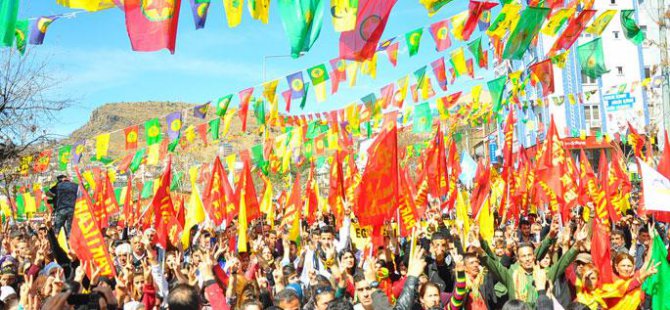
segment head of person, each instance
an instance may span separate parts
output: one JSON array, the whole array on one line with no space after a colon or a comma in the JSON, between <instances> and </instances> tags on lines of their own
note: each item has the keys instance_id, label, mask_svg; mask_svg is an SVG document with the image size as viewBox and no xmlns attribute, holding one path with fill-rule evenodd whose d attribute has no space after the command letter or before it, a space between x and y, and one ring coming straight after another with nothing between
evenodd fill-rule
<instances>
[{"instance_id":1,"label":"head of person","mask_svg":"<svg viewBox=\"0 0 670 310\"><path fill-rule=\"evenodd\" d=\"M641 227L638 234L638 239L641 244L648 248L649 247L650 239L651 241L649 231L647 227Z\"/></svg>"},{"instance_id":2,"label":"head of person","mask_svg":"<svg viewBox=\"0 0 670 310\"><path fill-rule=\"evenodd\" d=\"M503 257L501 256L505 255L505 240L503 239L501 240L495 240L494 245L494 254L498 257Z\"/></svg>"},{"instance_id":3,"label":"head of person","mask_svg":"<svg viewBox=\"0 0 670 310\"><path fill-rule=\"evenodd\" d=\"M135 255L140 256L144 255L145 251L145 249L143 243L141 242L142 238L141 236L137 235L131 238L131 242L132 250Z\"/></svg>"},{"instance_id":4,"label":"head of person","mask_svg":"<svg viewBox=\"0 0 670 310\"><path fill-rule=\"evenodd\" d=\"M202 232L198 239L198 244L197 242L198 249L205 250L209 250L211 247L211 240L212 236L210 232L206 231L202 231Z\"/></svg>"},{"instance_id":5,"label":"head of person","mask_svg":"<svg viewBox=\"0 0 670 310\"><path fill-rule=\"evenodd\" d=\"M327 310L329 303L335 299L335 295L334 291L330 285L319 285L314 291L314 302L316 310Z\"/></svg>"},{"instance_id":6,"label":"head of person","mask_svg":"<svg viewBox=\"0 0 670 310\"><path fill-rule=\"evenodd\" d=\"M620 248L624 246L625 241L624 237L624 233L620 230L613 230L610 239L612 246L616 248Z\"/></svg>"},{"instance_id":7,"label":"head of person","mask_svg":"<svg viewBox=\"0 0 670 310\"><path fill-rule=\"evenodd\" d=\"M520 266L527 271L529 271L533 269L535 262L534 246L530 243L520 243L517 250L518 262Z\"/></svg>"},{"instance_id":8,"label":"head of person","mask_svg":"<svg viewBox=\"0 0 670 310\"><path fill-rule=\"evenodd\" d=\"M354 280L356 295L357 299L362 306L367 309L371 309L373 300L372 295L375 289L371 285L365 278L362 274L357 274L354 276Z\"/></svg>"},{"instance_id":9,"label":"head of person","mask_svg":"<svg viewBox=\"0 0 670 310\"><path fill-rule=\"evenodd\" d=\"M256 301L260 299L260 290L256 281L248 281L243 286L238 298L238 307L245 303L249 301Z\"/></svg>"},{"instance_id":10,"label":"head of person","mask_svg":"<svg viewBox=\"0 0 670 310\"><path fill-rule=\"evenodd\" d=\"M439 306L441 301L440 296L440 291L439 287L435 284L431 282L428 282L420 286L419 293L419 299L422 309L430 309Z\"/></svg>"},{"instance_id":11,"label":"head of person","mask_svg":"<svg viewBox=\"0 0 670 310\"><path fill-rule=\"evenodd\" d=\"M170 310L185 310L200 309L201 307L200 300L198 292L196 288L187 284L177 284L175 287L170 289L167 301Z\"/></svg>"},{"instance_id":12,"label":"head of person","mask_svg":"<svg viewBox=\"0 0 670 310\"><path fill-rule=\"evenodd\" d=\"M585 289L588 291L594 290L597 286L599 278L599 272L597 268L592 264L586 264L582 269L582 275L581 279Z\"/></svg>"},{"instance_id":13,"label":"head of person","mask_svg":"<svg viewBox=\"0 0 670 310\"><path fill-rule=\"evenodd\" d=\"M133 273L131 281L132 281L132 286L134 291L134 295L138 296L142 294L145 282L143 273L140 271L141 272L137 272Z\"/></svg>"},{"instance_id":14,"label":"head of person","mask_svg":"<svg viewBox=\"0 0 670 310\"><path fill-rule=\"evenodd\" d=\"M531 310L531 308L524 302L520 300L515 299L507 301L503 306L502 309L505 310Z\"/></svg>"},{"instance_id":15,"label":"head of person","mask_svg":"<svg viewBox=\"0 0 670 310\"><path fill-rule=\"evenodd\" d=\"M551 251L548 251L545 255L539 258L539 264L541 268L547 268L551 265L552 259L551 260L552 255Z\"/></svg>"},{"instance_id":16,"label":"head of person","mask_svg":"<svg viewBox=\"0 0 670 310\"><path fill-rule=\"evenodd\" d=\"M440 231L436 231L438 232L433 233L431 240L430 247L430 252L434 255L436 260L440 261L444 260L449 250L448 236L447 236L446 232Z\"/></svg>"},{"instance_id":17,"label":"head of person","mask_svg":"<svg viewBox=\"0 0 670 310\"><path fill-rule=\"evenodd\" d=\"M522 235L525 237L529 237L531 232L531 226L530 222L526 219L522 219L519 223L519 227Z\"/></svg>"},{"instance_id":18,"label":"head of person","mask_svg":"<svg viewBox=\"0 0 670 310\"><path fill-rule=\"evenodd\" d=\"M268 246L274 248L276 244L278 239L278 235L276 231L275 230L271 230L269 231L268 231L266 239L267 243Z\"/></svg>"},{"instance_id":19,"label":"head of person","mask_svg":"<svg viewBox=\"0 0 670 310\"><path fill-rule=\"evenodd\" d=\"M69 181L69 177L66 175L61 174L56 177L58 183L62 182Z\"/></svg>"},{"instance_id":20,"label":"head of person","mask_svg":"<svg viewBox=\"0 0 670 310\"><path fill-rule=\"evenodd\" d=\"M575 272L578 277L581 277L583 273L583 267L587 264L592 264L592 259L590 254L588 253L581 253L579 254L578 254L575 260Z\"/></svg>"},{"instance_id":21,"label":"head of person","mask_svg":"<svg viewBox=\"0 0 670 310\"><path fill-rule=\"evenodd\" d=\"M332 226L325 226L320 228L319 237L319 243L321 247L330 247L334 245L334 240L335 234L334 230Z\"/></svg>"},{"instance_id":22,"label":"head of person","mask_svg":"<svg viewBox=\"0 0 670 310\"><path fill-rule=\"evenodd\" d=\"M284 289L274 296L274 305L284 310L300 310L301 306L301 302L297 292L292 289Z\"/></svg>"},{"instance_id":23,"label":"head of person","mask_svg":"<svg viewBox=\"0 0 670 310\"><path fill-rule=\"evenodd\" d=\"M624 279L628 279L632 277L635 271L634 260L632 256L624 252L620 252L615 255L613 260L615 273L620 277Z\"/></svg>"},{"instance_id":24,"label":"head of person","mask_svg":"<svg viewBox=\"0 0 670 310\"><path fill-rule=\"evenodd\" d=\"M481 270L481 266L479 260L476 253L472 253L468 252L463 254L463 260L465 268L465 272L468 276L472 277L476 277L480 272Z\"/></svg>"},{"instance_id":25,"label":"head of person","mask_svg":"<svg viewBox=\"0 0 670 310\"><path fill-rule=\"evenodd\" d=\"M259 301L251 300L252 301L247 301L241 305L240 309L243 310L263 310L263 306Z\"/></svg>"},{"instance_id":26,"label":"head of person","mask_svg":"<svg viewBox=\"0 0 670 310\"><path fill-rule=\"evenodd\" d=\"M356 266L356 258L353 251L349 250L345 250L343 251L338 253L339 266L343 268L349 272Z\"/></svg>"},{"instance_id":27,"label":"head of person","mask_svg":"<svg viewBox=\"0 0 670 310\"><path fill-rule=\"evenodd\" d=\"M115 252L114 250L115 255L120 266L127 266L125 265L130 262L128 262L128 256L131 252L132 248L131 247L128 243L121 243L115 247Z\"/></svg>"},{"instance_id":28,"label":"head of person","mask_svg":"<svg viewBox=\"0 0 670 310\"><path fill-rule=\"evenodd\" d=\"M496 229L494 232L493 242L494 244L499 241L497 240L504 241L504 231L501 229Z\"/></svg>"},{"instance_id":29,"label":"head of person","mask_svg":"<svg viewBox=\"0 0 670 310\"><path fill-rule=\"evenodd\" d=\"M342 298L338 298L330 302L327 307L327 310L353 310L354 308L353 304L348 301L347 300Z\"/></svg>"}]
</instances>

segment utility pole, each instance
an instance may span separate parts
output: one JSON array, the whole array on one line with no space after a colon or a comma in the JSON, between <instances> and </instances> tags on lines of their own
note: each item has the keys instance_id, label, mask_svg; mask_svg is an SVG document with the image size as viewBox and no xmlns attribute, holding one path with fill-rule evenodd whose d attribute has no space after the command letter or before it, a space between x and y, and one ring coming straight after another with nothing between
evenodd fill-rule
<instances>
[{"instance_id":1,"label":"utility pole","mask_svg":"<svg viewBox=\"0 0 670 310\"><path fill-rule=\"evenodd\" d=\"M664 0L658 0L658 6L659 14L658 18L659 28L660 60L662 79L662 100L661 104L663 111L663 124L666 131L670 129L670 81L668 81L670 74L668 66L670 65L668 61L667 27L666 14L666 10Z\"/></svg>"}]
</instances>

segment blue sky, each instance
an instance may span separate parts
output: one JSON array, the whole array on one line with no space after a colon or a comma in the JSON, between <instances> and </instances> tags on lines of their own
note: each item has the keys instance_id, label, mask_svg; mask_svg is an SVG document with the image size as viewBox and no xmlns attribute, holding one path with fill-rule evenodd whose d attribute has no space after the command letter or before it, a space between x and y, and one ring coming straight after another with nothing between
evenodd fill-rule
<instances>
[{"instance_id":1,"label":"blue sky","mask_svg":"<svg viewBox=\"0 0 670 310\"><path fill-rule=\"evenodd\" d=\"M59 119L52 126L55 133L68 134L85 123L93 109L105 103L157 100L202 103L262 83L263 56L290 54L290 47L282 26L276 1L271 2L269 25L252 19L245 8L241 25L232 29L227 27L222 0L212 0L206 27L196 32L188 0L184 0L181 7L176 52L173 56L166 50L149 53L132 52L127 35L123 11L115 8L99 12L78 14L75 18L58 20L51 25L43 46L30 46L31 52L50 59L52 70L62 78L62 92L76 98L75 104L59 114ZM392 12L382 39L402 35L398 67L393 69L385 54L379 56L377 79L359 75L358 84L352 89L343 84L338 93L332 96L324 103L316 103L312 93L304 111L293 105L291 114L318 112L341 108L371 92L377 92L383 86L444 55L448 64L448 50L443 54L435 51L433 40L428 30L424 29L419 54L410 58L404 45L404 33L420 27L424 27L467 9L467 1L455 0L430 19L424 7L414 0L399 0ZM325 62L338 56L339 33L334 32L329 14L325 12L321 34L311 51L299 59L283 58L271 58L266 61L268 79L281 78L278 93L286 89L285 75ZM22 1L20 19L75 11L58 5L55 0L42 1ZM472 81L461 81L446 93L472 85ZM460 44L452 38L455 47Z\"/></svg>"}]
</instances>

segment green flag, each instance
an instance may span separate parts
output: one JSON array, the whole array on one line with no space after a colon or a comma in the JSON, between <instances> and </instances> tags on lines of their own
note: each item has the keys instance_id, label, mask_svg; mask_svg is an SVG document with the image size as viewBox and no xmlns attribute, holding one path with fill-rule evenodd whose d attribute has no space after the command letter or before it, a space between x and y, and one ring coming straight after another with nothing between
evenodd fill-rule
<instances>
[{"instance_id":1,"label":"green flag","mask_svg":"<svg viewBox=\"0 0 670 310\"><path fill-rule=\"evenodd\" d=\"M181 184L182 178L183 180L184 173L183 171L179 171L174 173L170 184L170 190L173 191L177 189Z\"/></svg>"},{"instance_id":2,"label":"green flag","mask_svg":"<svg viewBox=\"0 0 670 310\"><path fill-rule=\"evenodd\" d=\"M635 44L640 45L644 41L645 37L645 33L640 28L635 20L633 16L635 12L634 10L621 10L620 13L621 23L623 32L626 38Z\"/></svg>"},{"instance_id":3,"label":"green flag","mask_svg":"<svg viewBox=\"0 0 670 310\"><path fill-rule=\"evenodd\" d=\"M426 102L415 106L413 118L413 133L423 133L430 132L432 128L432 116L429 104L430 103Z\"/></svg>"},{"instance_id":4,"label":"green flag","mask_svg":"<svg viewBox=\"0 0 670 310\"><path fill-rule=\"evenodd\" d=\"M147 199L153 197L154 192L153 187L154 189L154 180L152 179L144 183L143 188L141 194L141 199Z\"/></svg>"},{"instance_id":5,"label":"green flag","mask_svg":"<svg viewBox=\"0 0 670 310\"><path fill-rule=\"evenodd\" d=\"M512 33L510 34L503 52L503 59L514 59L521 60L533 39L539 32L546 17L550 11L550 8L527 7L522 13L517 25Z\"/></svg>"},{"instance_id":6,"label":"green flag","mask_svg":"<svg viewBox=\"0 0 670 310\"><path fill-rule=\"evenodd\" d=\"M130 164L129 168L133 173L137 171L143 160L146 154L146 148L142 148L137 151L136 152L133 157Z\"/></svg>"},{"instance_id":7,"label":"green flag","mask_svg":"<svg viewBox=\"0 0 670 310\"><path fill-rule=\"evenodd\" d=\"M495 79L487 82L488 88L491 95L492 101L492 108L493 112L497 115L500 111L502 106L501 104L502 100L502 97L507 79L507 75L503 75Z\"/></svg>"},{"instance_id":8,"label":"green flag","mask_svg":"<svg viewBox=\"0 0 670 310\"><path fill-rule=\"evenodd\" d=\"M314 143L312 139L311 139L304 141L304 155L306 159L310 160L313 156L313 143Z\"/></svg>"},{"instance_id":9,"label":"green flag","mask_svg":"<svg viewBox=\"0 0 670 310\"><path fill-rule=\"evenodd\" d=\"M254 107L254 114L256 118L257 123L263 125L267 124L266 123L265 110L265 103L263 100L259 100L255 102Z\"/></svg>"},{"instance_id":10,"label":"green flag","mask_svg":"<svg viewBox=\"0 0 670 310\"><path fill-rule=\"evenodd\" d=\"M329 77L325 64L320 64L315 66L308 69L307 68L307 72L310 77L313 86L314 85L318 85L328 80L330 78Z\"/></svg>"},{"instance_id":11,"label":"green flag","mask_svg":"<svg viewBox=\"0 0 670 310\"><path fill-rule=\"evenodd\" d=\"M479 67L482 67L484 57L483 51L481 43L481 36L476 39L468 43L468 50L472 53L475 58L476 65L477 63Z\"/></svg>"},{"instance_id":12,"label":"green flag","mask_svg":"<svg viewBox=\"0 0 670 310\"><path fill-rule=\"evenodd\" d=\"M59 149L58 161L59 165L59 170L63 171L67 169L67 166L70 161L71 152L72 146L70 145L64 145L66 146L61 146Z\"/></svg>"},{"instance_id":13,"label":"green flag","mask_svg":"<svg viewBox=\"0 0 670 310\"><path fill-rule=\"evenodd\" d=\"M301 110L302 108L303 110L306 103L306 100L308 96L308 92L310 84L311 83L304 83L304 94L301 101L300 106Z\"/></svg>"},{"instance_id":14,"label":"green flag","mask_svg":"<svg viewBox=\"0 0 670 310\"><path fill-rule=\"evenodd\" d=\"M670 304L667 303L667 299L670 294L670 264L667 260L667 251L663 242L660 236L656 235L653 241L652 247L651 260L652 265L660 264L657 268L658 272L655 274L648 277L642 285L642 289L651 299L651 309L670 309Z\"/></svg>"},{"instance_id":15,"label":"green flag","mask_svg":"<svg viewBox=\"0 0 670 310\"><path fill-rule=\"evenodd\" d=\"M22 193L20 193L16 196L15 201L15 203L17 208L16 213L16 217L20 219L25 218L25 203L24 198Z\"/></svg>"},{"instance_id":16,"label":"green flag","mask_svg":"<svg viewBox=\"0 0 670 310\"><path fill-rule=\"evenodd\" d=\"M216 114L217 115L221 117L224 117L226 113L232 98L232 94L223 97L221 97L217 100L216 109L217 107Z\"/></svg>"},{"instance_id":17,"label":"green flag","mask_svg":"<svg viewBox=\"0 0 670 310\"><path fill-rule=\"evenodd\" d=\"M278 4L283 27L289 39L291 47L291 54L293 58L297 58L304 52L308 52L319 36L323 20L324 8L324 0L279 0Z\"/></svg>"},{"instance_id":18,"label":"green flag","mask_svg":"<svg viewBox=\"0 0 670 310\"><path fill-rule=\"evenodd\" d=\"M419 28L405 34L406 42L408 49L410 57L416 55L418 52L421 38L423 30L423 28Z\"/></svg>"},{"instance_id":19,"label":"green flag","mask_svg":"<svg viewBox=\"0 0 670 310\"><path fill-rule=\"evenodd\" d=\"M0 2L0 46L9 47L13 46L14 39L20 0L4 0Z\"/></svg>"},{"instance_id":20,"label":"green flag","mask_svg":"<svg viewBox=\"0 0 670 310\"><path fill-rule=\"evenodd\" d=\"M270 162L265 159L263 149L263 144L259 144L254 146L251 148L251 153L252 161L257 168L265 175L268 175L269 171L269 163Z\"/></svg>"},{"instance_id":21,"label":"green flag","mask_svg":"<svg viewBox=\"0 0 670 310\"><path fill-rule=\"evenodd\" d=\"M24 55L26 48L28 36L28 30L29 22L27 19L17 20L16 25L15 33L16 43L16 49L21 53L19 54Z\"/></svg>"},{"instance_id":22,"label":"green flag","mask_svg":"<svg viewBox=\"0 0 670 310\"><path fill-rule=\"evenodd\" d=\"M581 72L587 76L596 79L608 72L605 66L604 57L601 38L599 37L578 47L577 50L578 55L581 66Z\"/></svg>"},{"instance_id":23,"label":"green flag","mask_svg":"<svg viewBox=\"0 0 670 310\"><path fill-rule=\"evenodd\" d=\"M154 118L145 122L144 126L145 128L145 136L146 134L147 145L153 145L160 142L161 140L161 128L160 121L158 118Z\"/></svg>"},{"instance_id":24,"label":"green flag","mask_svg":"<svg viewBox=\"0 0 670 310\"><path fill-rule=\"evenodd\" d=\"M424 82L426 79L426 75L427 65L424 66L414 71L414 75L417 80L417 90L421 90L423 87Z\"/></svg>"},{"instance_id":25,"label":"green flag","mask_svg":"<svg viewBox=\"0 0 670 310\"><path fill-rule=\"evenodd\" d=\"M179 144L180 139L176 139L174 140L168 144L168 151L172 153L175 152L176 148Z\"/></svg>"},{"instance_id":26,"label":"green flag","mask_svg":"<svg viewBox=\"0 0 670 310\"><path fill-rule=\"evenodd\" d=\"M217 140L219 139L220 125L220 118L216 118L210 121L209 122L209 126L208 131L212 140Z\"/></svg>"}]
</instances>

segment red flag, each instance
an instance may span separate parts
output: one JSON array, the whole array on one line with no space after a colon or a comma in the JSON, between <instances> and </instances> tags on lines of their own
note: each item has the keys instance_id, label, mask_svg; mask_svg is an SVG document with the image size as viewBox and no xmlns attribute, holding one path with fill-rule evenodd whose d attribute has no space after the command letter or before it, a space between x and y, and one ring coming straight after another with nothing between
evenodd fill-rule
<instances>
[{"instance_id":1,"label":"red flag","mask_svg":"<svg viewBox=\"0 0 670 310\"><path fill-rule=\"evenodd\" d=\"M457 186L458 178L461 172L460 163L458 159L458 153L455 141L450 141L449 145L449 149L447 159L447 165L449 173L448 196L447 194L446 206L450 211L455 204L458 192L457 191Z\"/></svg>"},{"instance_id":2,"label":"red flag","mask_svg":"<svg viewBox=\"0 0 670 310\"><path fill-rule=\"evenodd\" d=\"M228 183L228 179L218 155L215 159L212 170L211 177L205 188L203 195L203 207L216 226L220 226L225 218L232 218L232 216L227 216L228 207L232 202L232 197L228 196L224 187L224 183Z\"/></svg>"},{"instance_id":3,"label":"red flag","mask_svg":"<svg viewBox=\"0 0 670 310\"><path fill-rule=\"evenodd\" d=\"M430 26L430 31L432 36L435 41L436 45L436 50L440 53L451 46L451 42L449 34L448 20L444 20L435 23Z\"/></svg>"},{"instance_id":4,"label":"red flag","mask_svg":"<svg viewBox=\"0 0 670 310\"><path fill-rule=\"evenodd\" d=\"M206 147L208 144L207 134L208 130L208 123L203 123L198 125L197 124L196 130L198 133L203 142L203 143Z\"/></svg>"},{"instance_id":5,"label":"red flag","mask_svg":"<svg viewBox=\"0 0 670 310\"><path fill-rule=\"evenodd\" d=\"M472 194L471 199L471 206L473 215L477 215L480 209L484 203L490 192L491 187L489 163L482 160L480 160L477 165L477 168L474 181L475 183Z\"/></svg>"},{"instance_id":6,"label":"red flag","mask_svg":"<svg viewBox=\"0 0 670 310\"><path fill-rule=\"evenodd\" d=\"M381 96L380 100L382 100L382 109L386 109L393 100L393 99L395 92L395 83L391 83L385 86L380 90Z\"/></svg>"},{"instance_id":7,"label":"red flag","mask_svg":"<svg viewBox=\"0 0 670 310\"><path fill-rule=\"evenodd\" d=\"M127 228L128 227L132 226L134 221L133 218L134 213L132 203L132 173L128 178L126 192L124 200L123 210L124 220L123 222Z\"/></svg>"},{"instance_id":8,"label":"red flag","mask_svg":"<svg viewBox=\"0 0 670 310\"><path fill-rule=\"evenodd\" d=\"M306 192L307 220L310 225L315 222L318 204L317 189L318 184L315 179L315 166L312 160L310 168L308 179L306 185Z\"/></svg>"},{"instance_id":9,"label":"red flag","mask_svg":"<svg viewBox=\"0 0 670 310\"><path fill-rule=\"evenodd\" d=\"M440 123L438 123L438 127L432 142L427 149L426 148L424 165L421 173L426 175L430 194L434 197L442 197L446 196L448 191L446 159L446 152L444 144L444 139Z\"/></svg>"},{"instance_id":10,"label":"red flag","mask_svg":"<svg viewBox=\"0 0 670 310\"><path fill-rule=\"evenodd\" d=\"M534 88L539 81L542 86L542 96L545 97L554 92L553 67L553 65L550 58L545 60L534 64L529 67L530 72L532 73L531 84Z\"/></svg>"},{"instance_id":11,"label":"red flag","mask_svg":"<svg viewBox=\"0 0 670 310\"><path fill-rule=\"evenodd\" d=\"M127 32L131 42L132 49L135 51L157 51L163 49L167 49L174 55L179 12L181 0L175 0L171 1L163 0L146 1L142 0L126 0L124 2Z\"/></svg>"},{"instance_id":12,"label":"red flag","mask_svg":"<svg viewBox=\"0 0 670 310\"><path fill-rule=\"evenodd\" d=\"M592 230L591 253L593 263L598 269L600 274L599 277L599 285L602 283L610 283L614 280L613 269L611 262L611 258L610 235L608 227L602 224L598 219L593 219Z\"/></svg>"},{"instance_id":13,"label":"red flag","mask_svg":"<svg viewBox=\"0 0 670 310\"><path fill-rule=\"evenodd\" d=\"M497 5L497 3L489 2L483 2L471 0L469 4L469 12L468 17L464 24L462 31L461 37L463 38L463 41L468 41L476 26L480 18L480 15L485 11L489 10Z\"/></svg>"},{"instance_id":14,"label":"red flag","mask_svg":"<svg viewBox=\"0 0 670 310\"><path fill-rule=\"evenodd\" d=\"M285 104L285 110L288 114L290 112L291 102L291 97L292 93L291 89L285 90L287 91L282 92L282 97L284 98Z\"/></svg>"},{"instance_id":15,"label":"red flag","mask_svg":"<svg viewBox=\"0 0 670 310\"><path fill-rule=\"evenodd\" d=\"M100 275L114 277L116 274L113 261L108 251L107 244L95 220L91 210L92 202L87 190L82 186L83 182L79 170L75 169L79 180L79 191L82 195L76 201L71 231L69 238L69 245L80 261L89 261L94 266L101 269ZM90 278L92 275L92 268L87 268L86 273Z\"/></svg>"},{"instance_id":16,"label":"red flag","mask_svg":"<svg viewBox=\"0 0 670 310\"><path fill-rule=\"evenodd\" d=\"M608 203L605 191L599 187L595 174L583 149L582 149L580 153L580 204L585 205L588 201L592 201L595 207L595 213L599 220L608 227L610 219L614 220L608 207Z\"/></svg>"},{"instance_id":17,"label":"red flag","mask_svg":"<svg viewBox=\"0 0 670 310\"><path fill-rule=\"evenodd\" d=\"M386 50L387 55L391 63L395 68L397 65L397 59L399 47L399 42L394 42L396 43L391 44Z\"/></svg>"},{"instance_id":18,"label":"red flag","mask_svg":"<svg viewBox=\"0 0 670 310\"><path fill-rule=\"evenodd\" d=\"M392 129L382 132L373 143L368 151L368 162L357 191L357 203L354 204L354 213L358 215L360 224L364 226L367 225L380 226L384 223L384 219L392 218L398 206L398 172L397 129L394 125Z\"/></svg>"},{"instance_id":19,"label":"red flag","mask_svg":"<svg viewBox=\"0 0 670 310\"><path fill-rule=\"evenodd\" d=\"M173 229L170 227L174 213L174 206L170 194L170 184L172 177L171 168L172 158L169 156L167 165L161 178L160 177L158 188L153 198L151 203L154 213L154 219L157 231L156 238L157 244L161 245L163 249L167 249L168 243L168 238L169 232Z\"/></svg>"},{"instance_id":20,"label":"red flag","mask_svg":"<svg viewBox=\"0 0 670 310\"><path fill-rule=\"evenodd\" d=\"M246 131L246 126L248 109L249 107L249 102L253 93L254 89L255 88L251 87L246 89L239 92L238 94L240 101L240 105L239 116L242 122L242 131Z\"/></svg>"},{"instance_id":21,"label":"red flag","mask_svg":"<svg viewBox=\"0 0 670 310\"><path fill-rule=\"evenodd\" d=\"M131 126L124 129L125 137L125 149L128 150L132 150L137 148L137 144L139 135L138 136L139 129L139 125L133 125L135 126Z\"/></svg>"},{"instance_id":22,"label":"red flag","mask_svg":"<svg viewBox=\"0 0 670 310\"><path fill-rule=\"evenodd\" d=\"M260 217L260 207L258 202L257 197L256 191L254 186L250 168L250 163L249 154L247 150L240 152L244 165L243 170L237 185L236 192L238 203L237 205L239 206L239 201L240 197L241 189L244 188L245 194L245 200L246 212L247 220L250 222Z\"/></svg>"},{"instance_id":23,"label":"red flag","mask_svg":"<svg viewBox=\"0 0 670 310\"><path fill-rule=\"evenodd\" d=\"M445 66L443 57L440 57L440 58L432 62L431 63L432 68L438 82L439 87L444 91L448 90L447 89L447 80Z\"/></svg>"},{"instance_id":24,"label":"red flag","mask_svg":"<svg viewBox=\"0 0 670 310\"><path fill-rule=\"evenodd\" d=\"M40 152L35 161L34 160L34 164L33 168L34 172L41 173L46 171L49 165L50 159L52 154L52 150L46 150L41 152Z\"/></svg>"},{"instance_id":25,"label":"red flag","mask_svg":"<svg viewBox=\"0 0 670 310\"><path fill-rule=\"evenodd\" d=\"M568 50L578 38L588 22L595 14L596 10L585 9L577 17L571 20L566 28L561 35L556 41L550 50L548 55L553 55L557 52L561 50Z\"/></svg>"},{"instance_id":26,"label":"red flag","mask_svg":"<svg viewBox=\"0 0 670 310\"><path fill-rule=\"evenodd\" d=\"M300 174L296 173L294 183L289 197L284 209L284 215L281 223L282 227L289 227L289 236L290 240L296 240L299 236L300 231L300 227L301 211L303 204L301 193L300 178Z\"/></svg>"},{"instance_id":27,"label":"red flag","mask_svg":"<svg viewBox=\"0 0 670 310\"><path fill-rule=\"evenodd\" d=\"M331 209L330 211L334 214L338 223L341 223L344 213L344 202L346 195L344 184L344 177L339 154L342 152L337 152L333 157L331 167L329 180L328 203Z\"/></svg>"},{"instance_id":28,"label":"red flag","mask_svg":"<svg viewBox=\"0 0 670 310\"><path fill-rule=\"evenodd\" d=\"M664 137L665 140L663 152L658 164L657 168L658 172L665 176L665 177L670 179L670 144L667 131L666 130Z\"/></svg>"},{"instance_id":29,"label":"red flag","mask_svg":"<svg viewBox=\"0 0 670 310\"><path fill-rule=\"evenodd\" d=\"M628 122L629 131L628 140L629 143L633 149L634 154L637 158L638 157L645 159L642 153L642 149L645 145L645 137L637 132L637 130Z\"/></svg>"},{"instance_id":30,"label":"red flag","mask_svg":"<svg viewBox=\"0 0 670 310\"><path fill-rule=\"evenodd\" d=\"M359 3L356 21L356 28L352 31L342 32L340 38L340 58L359 61L363 61L372 58L376 51L379 40L386 26L389 15L397 0L361 0Z\"/></svg>"},{"instance_id":31,"label":"red flag","mask_svg":"<svg viewBox=\"0 0 670 310\"><path fill-rule=\"evenodd\" d=\"M400 190L398 213L399 211L399 223L401 236L408 236L419 218L416 211L417 209L414 202L410 179L406 169L402 169L400 173L400 185L399 192Z\"/></svg>"}]
</instances>

